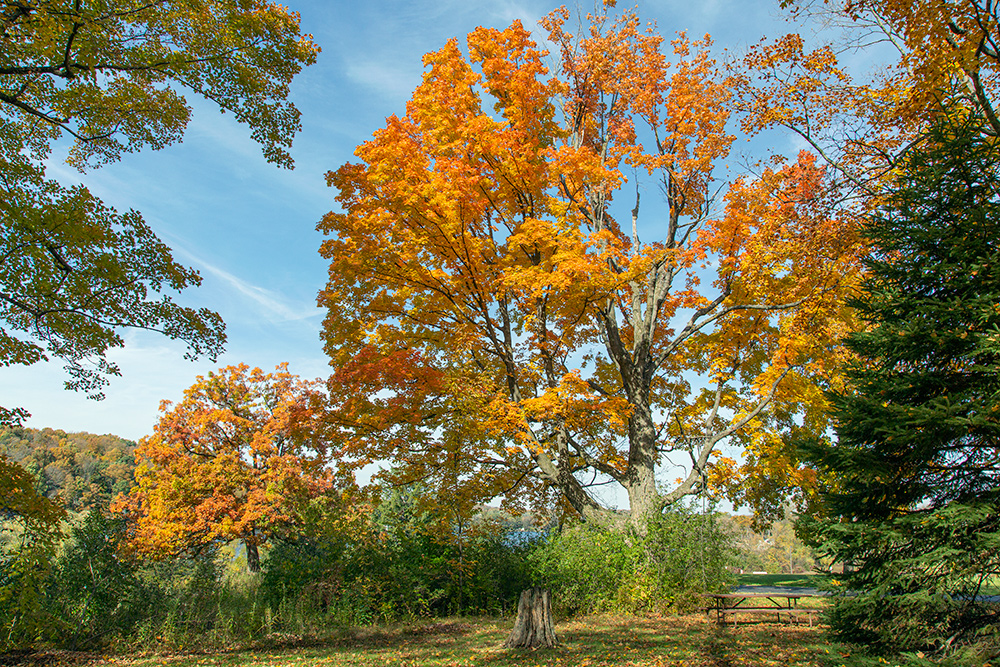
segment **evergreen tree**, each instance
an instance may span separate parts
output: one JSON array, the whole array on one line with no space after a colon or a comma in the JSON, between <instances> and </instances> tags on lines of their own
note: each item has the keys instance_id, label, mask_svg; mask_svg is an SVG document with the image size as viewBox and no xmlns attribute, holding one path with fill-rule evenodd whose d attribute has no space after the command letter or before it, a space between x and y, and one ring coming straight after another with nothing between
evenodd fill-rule
<instances>
[{"instance_id":1,"label":"evergreen tree","mask_svg":"<svg viewBox=\"0 0 1000 667\"><path fill-rule=\"evenodd\" d=\"M848 368L849 388L833 397L837 443L813 444L808 455L830 482L823 495L827 518L806 530L831 556L856 568L843 579L849 593L836 599L830 622L841 637L887 648L952 648L998 621L994 608L981 602L984 583L1000 571L1000 211L1000 148L969 119L942 122L908 153L882 207L870 220L865 232L874 246L862 295L853 303L868 326L845 341L857 360Z\"/></svg>"}]
</instances>

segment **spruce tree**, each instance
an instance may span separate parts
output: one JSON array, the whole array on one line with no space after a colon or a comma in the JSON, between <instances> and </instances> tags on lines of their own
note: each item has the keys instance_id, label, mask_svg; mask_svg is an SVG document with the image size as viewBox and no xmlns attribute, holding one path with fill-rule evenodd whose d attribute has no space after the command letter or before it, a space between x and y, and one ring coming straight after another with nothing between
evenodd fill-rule
<instances>
[{"instance_id":1,"label":"spruce tree","mask_svg":"<svg viewBox=\"0 0 1000 667\"><path fill-rule=\"evenodd\" d=\"M848 389L832 396L837 442L813 444L808 455L829 483L823 495L826 518L807 530L829 555L854 567L843 580L845 593L835 600L830 623L840 637L893 649L934 647L946 651L996 623L995 607L983 602L984 584L1000 571L1000 219L1000 148L969 119L942 121L905 155L881 209L870 218L865 231L874 248L861 294L853 303L867 326L845 342L857 358L848 368Z\"/></svg>"}]
</instances>

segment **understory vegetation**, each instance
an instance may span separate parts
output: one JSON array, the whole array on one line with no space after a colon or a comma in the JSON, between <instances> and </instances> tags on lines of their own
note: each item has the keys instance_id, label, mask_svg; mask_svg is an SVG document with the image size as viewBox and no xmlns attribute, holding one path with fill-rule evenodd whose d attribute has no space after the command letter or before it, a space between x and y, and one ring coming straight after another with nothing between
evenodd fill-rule
<instances>
[{"instance_id":1,"label":"understory vegetation","mask_svg":"<svg viewBox=\"0 0 1000 667\"><path fill-rule=\"evenodd\" d=\"M642 536L634 528L600 529L568 519L547 524L484 507L459 524L421 507L422 488L414 486L377 493L333 492L306 505L289 527L261 546L259 572L248 567L246 548L240 540L214 540L196 549L156 558L134 551L128 540L133 527L126 517L109 512L110 494L93 494L91 503L67 506L58 530L42 534L38 526L10 513L0 524L0 628L0 652L43 650L102 651L173 650L314 641L354 628L453 616L511 616L521 591L536 584L551 587L559 617L598 613L680 613L698 606L701 592L725 590L733 581L732 570L750 557L737 549L738 523L728 516L679 506L648 525ZM50 483L56 476L75 490L80 473L74 466L88 438L59 432L41 433L19 428L3 433L7 451L41 462L25 480L44 502L56 507L65 490ZM89 466L88 487L103 488L106 466ZM62 449L59 458L46 455L47 445Z\"/></svg>"}]
</instances>

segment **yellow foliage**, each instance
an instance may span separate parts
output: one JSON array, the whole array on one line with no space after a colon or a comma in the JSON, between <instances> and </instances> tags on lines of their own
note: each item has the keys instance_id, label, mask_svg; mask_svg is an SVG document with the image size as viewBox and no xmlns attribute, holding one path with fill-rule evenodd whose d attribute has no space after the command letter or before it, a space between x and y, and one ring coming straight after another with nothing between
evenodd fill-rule
<instances>
[{"instance_id":1,"label":"yellow foliage","mask_svg":"<svg viewBox=\"0 0 1000 667\"><path fill-rule=\"evenodd\" d=\"M479 28L468 35L468 59L454 40L424 58L426 71L403 116L394 116L354 153L358 160L327 174L341 207L320 222L331 277L319 300L328 310L323 336L335 372L327 388L342 420L337 434L355 465L389 458L394 480L438 479L437 489L462 489L462 500L528 496L545 503L560 495L581 515L601 510L581 479L600 474L623 485L641 513L654 511L661 499L655 473L670 451L695 460L676 497L699 490L706 475L738 475L729 461L710 458L717 445L747 429L776 434L804 413L815 429L823 395L808 388L814 375L833 372L825 363L848 315L842 301L857 277L860 251L852 225L830 214L823 187L826 176L811 155L730 184L722 213L713 216L714 166L727 155L734 138L727 130L737 78L722 76L710 54L711 40L678 35L669 45L632 12L588 15L580 36L568 32L570 13L561 8L540 21L559 61L550 73L543 52L518 21L505 30ZM652 179L667 198L659 219L646 223L637 193ZM805 64L821 74L833 66L818 55ZM794 466L794 460L771 447L767 451Z\"/></svg>"}]
</instances>

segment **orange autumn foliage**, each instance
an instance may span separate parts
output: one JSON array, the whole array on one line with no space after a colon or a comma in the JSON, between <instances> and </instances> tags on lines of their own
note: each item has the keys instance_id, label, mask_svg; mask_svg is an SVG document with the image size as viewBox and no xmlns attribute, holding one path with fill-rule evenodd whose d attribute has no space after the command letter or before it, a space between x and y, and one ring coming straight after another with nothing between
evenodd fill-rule
<instances>
[{"instance_id":1,"label":"orange autumn foliage","mask_svg":"<svg viewBox=\"0 0 1000 667\"><path fill-rule=\"evenodd\" d=\"M153 557L200 549L213 541L239 539L245 544L249 569L260 569L257 549L274 531L295 518L297 508L333 486L326 449L316 434L319 420L317 383L299 379L287 371L287 364L280 364L272 374L240 363L199 377L176 406L164 400L154 434L141 439L136 450L136 485L128 495L117 499L113 509L132 518L131 547Z\"/></svg>"},{"instance_id":2,"label":"orange autumn foliage","mask_svg":"<svg viewBox=\"0 0 1000 667\"><path fill-rule=\"evenodd\" d=\"M793 132L818 155L832 176L825 196L840 218L862 224L886 204L885 193L892 192L903 165L898 160L944 116L976 117L983 132L990 137L1000 136L1000 120L996 108L1000 79L1000 10L996 4L971 0L782 0L782 5L801 17L817 17L825 27L843 27L838 43L809 48L801 35L791 34L754 45L732 73L734 98L744 132L753 134L775 128ZM747 453L741 474L715 473L741 482L751 475L772 480L780 486L792 471L772 465L776 458L758 452L790 449L791 443L773 437L759 440ZM870 70L864 77L853 77L839 57L857 50ZM815 477L816 471L800 470L799 476ZM824 486L836 486L836 479L825 479ZM759 496L764 489L757 487L749 492ZM835 382L830 389L843 391Z\"/></svg>"},{"instance_id":3,"label":"orange autumn foliage","mask_svg":"<svg viewBox=\"0 0 1000 667\"><path fill-rule=\"evenodd\" d=\"M1000 45L997 41L1000 14L996 5L975 0L840 0L820 3L814 0L782 0L796 14L817 14L825 23L845 27L842 44L807 49L805 39L793 33L774 40L763 40L749 50L733 80L743 129L751 134L776 126L796 133L838 173L844 210L864 214L878 205L880 187L895 167L896 157L943 114L980 114L990 136L1000 136L1000 118L995 107L1000 79ZM838 60L837 53L862 44L878 44L888 47L871 56L883 59L863 81L856 81Z\"/></svg>"},{"instance_id":4,"label":"orange autumn foliage","mask_svg":"<svg viewBox=\"0 0 1000 667\"><path fill-rule=\"evenodd\" d=\"M330 236L320 251L330 262L329 281L319 300L328 310L322 335L335 372L328 385L345 458L358 465L388 459L395 467L383 476L395 482L425 480L459 506L498 497L513 505L560 500L586 518L609 517L594 485L611 482L623 488L635 517L644 517L712 483L716 492L767 483L738 469L720 479L720 448L730 442L751 448L757 433L778 438L793 422L823 430L823 397L813 378L829 372L831 353L848 317L841 300L858 273L858 245L852 227L829 215L821 199L825 174L810 155L732 184L719 212L715 166L727 156L734 137L728 133L732 82L720 75L709 53L711 42L679 36L668 45L630 11L617 17L591 15L579 36L568 32L569 12L558 9L540 22L561 63L554 74L545 67L545 55L518 21L503 31L481 27L468 35L468 58L455 40L423 58L427 69L403 116L394 116L355 152L358 160L327 175L342 210L329 213L318 227ZM791 471L783 488L741 496L766 512L797 481L797 463L784 452L758 447L759 456L778 456ZM684 473L673 489L659 486L665 467L684 465ZM639 198L652 185L665 199L651 207Z\"/></svg>"}]
</instances>

